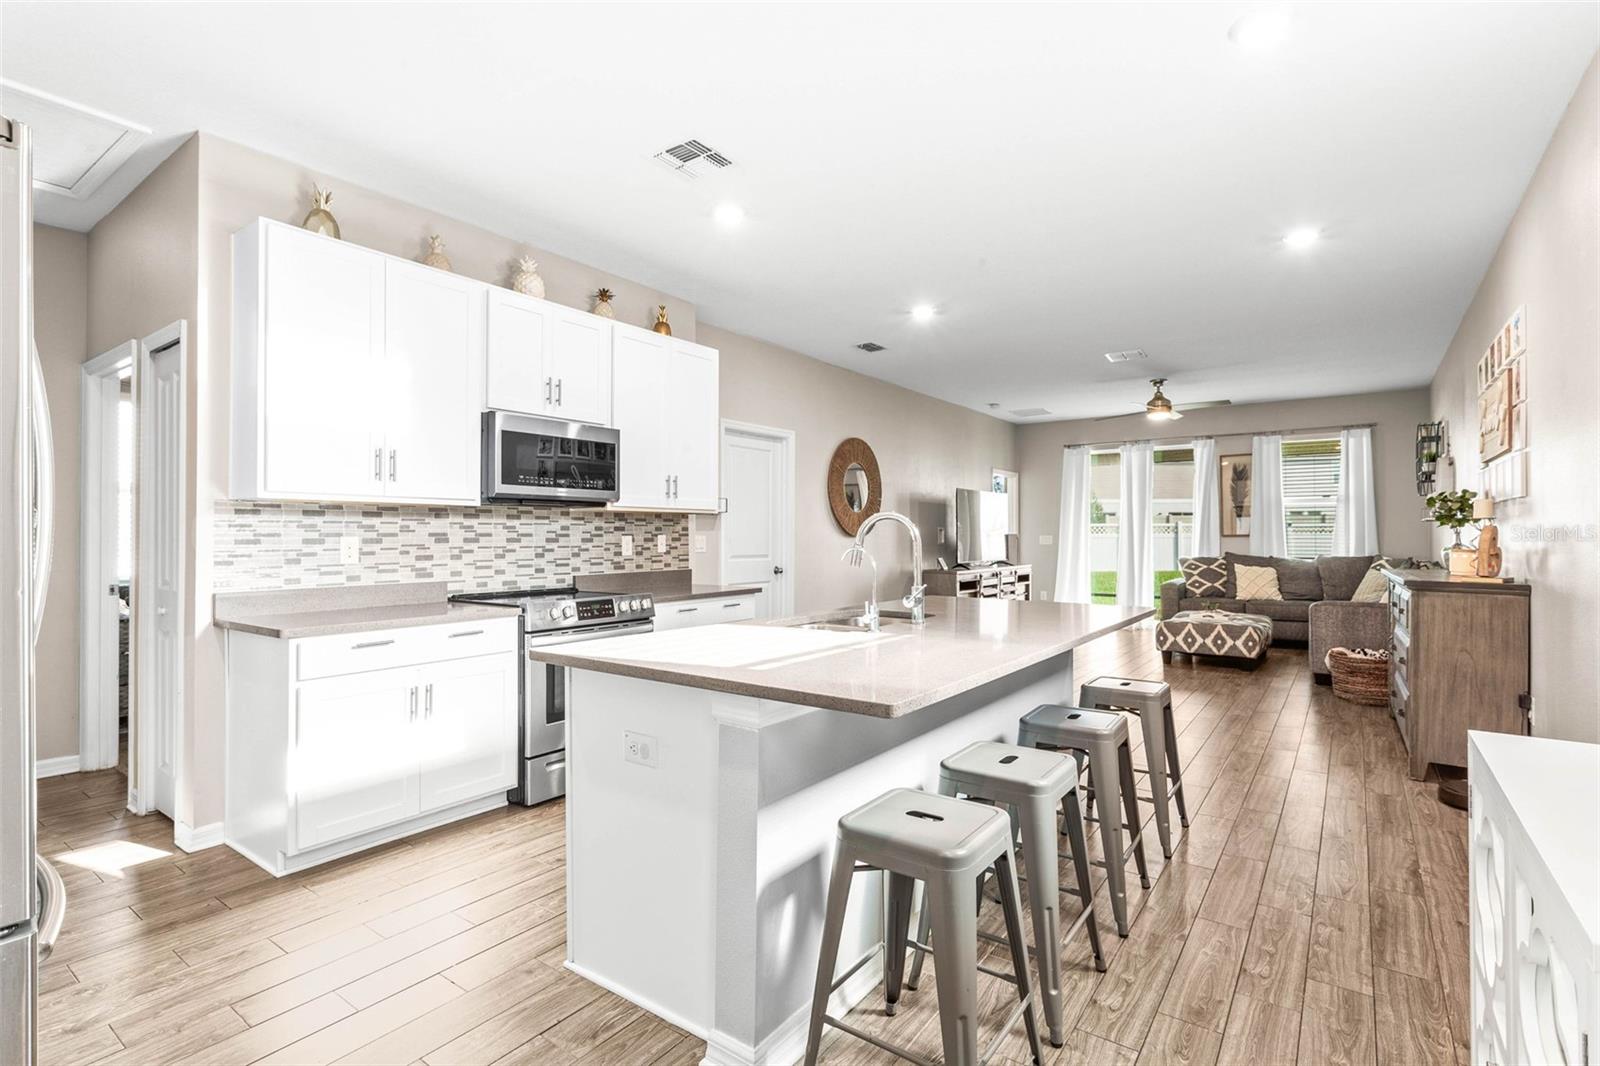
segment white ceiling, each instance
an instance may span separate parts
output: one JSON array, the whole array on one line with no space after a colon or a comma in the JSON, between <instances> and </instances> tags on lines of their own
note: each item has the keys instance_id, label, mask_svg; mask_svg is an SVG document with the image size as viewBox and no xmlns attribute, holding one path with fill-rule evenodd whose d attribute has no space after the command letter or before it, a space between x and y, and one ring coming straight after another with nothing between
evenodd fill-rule
<instances>
[{"instance_id":1,"label":"white ceiling","mask_svg":"<svg viewBox=\"0 0 1600 1066\"><path fill-rule=\"evenodd\" d=\"M152 128L144 149L89 202L40 200L43 219L87 229L193 129L206 130L692 299L705 320L980 410L1045 407L1058 419L1137 409L1158 373L1175 403L1230 397L1235 403L1416 386L1429 380L1567 102L1600 42L1600 6L1591 3L1295 4L1289 41L1270 53L1241 52L1226 33L1251 4L928 5L6 4L0 10L0 75ZM695 183L668 174L650 156L689 137L709 143L736 165ZM718 229L709 213L721 201L742 203L749 219L736 233ZM1308 224L1326 235L1309 253L1286 250L1280 236ZM1139 346L1149 360L1112 366L1101 353ZM931 326L911 323L908 308L926 300L941 311ZM852 347L869 339L889 347L871 356Z\"/></svg>"}]
</instances>

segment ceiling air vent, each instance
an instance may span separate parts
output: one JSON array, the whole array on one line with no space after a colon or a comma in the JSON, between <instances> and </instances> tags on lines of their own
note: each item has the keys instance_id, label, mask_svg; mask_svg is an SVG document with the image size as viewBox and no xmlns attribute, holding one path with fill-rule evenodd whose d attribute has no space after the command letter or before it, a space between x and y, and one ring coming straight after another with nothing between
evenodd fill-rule
<instances>
[{"instance_id":1,"label":"ceiling air vent","mask_svg":"<svg viewBox=\"0 0 1600 1066\"><path fill-rule=\"evenodd\" d=\"M1141 348L1122 351L1105 353L1104 358L1110 363L1121 363L1146 359L1148 355Z\"/></svg>"},{"instance_id":2,"label":"ceiling air vent","mask_svg":"<svg viewBox=\"0 0 1600 1066\"><path fill-rule=\"evenodd\" d=\"M662 165L686 178L697 178L703 173L724 169L732 165L732 160L698 140L687 140L657 153L654 157Z\"/></svg>"},{"instance_id":3,"label":"ceiling air vent","mask_svg":"<svg viewBox=\"0 0 1600 1066\"><path fill-rule=\"evenodd\" d=\"M867 341L856 345L855 347L865 352L872 353L876 353L886 350L886 347L875 342Z\"/></svg>"},{"instance_id":4,"label":"ceiling air vent","mask_svg":"<svg viewBox=\"0 0 1600 1066\"><path fill-rule=\"evenodd\" d=\"M1049 410L1040 408L1011 409L1010 414L1016 417L1037 417L1047 415L1051 413Z\"/></svg>"}]
</instances>

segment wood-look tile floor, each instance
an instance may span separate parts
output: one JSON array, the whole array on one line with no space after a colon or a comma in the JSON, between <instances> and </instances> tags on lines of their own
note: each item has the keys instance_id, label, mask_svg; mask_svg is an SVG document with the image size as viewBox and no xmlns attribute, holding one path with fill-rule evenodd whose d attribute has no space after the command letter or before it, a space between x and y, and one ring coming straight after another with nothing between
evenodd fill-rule
<instances>
[{"instance_id":1,"label":"wood-look tile floor","mask_svg":"<svg viewBox=\"0 0 1600 1066\"><path fill-rule=\"evenodd\" d=\"M563 805L499 811L301 874L276 880L223 847L187 856L173 847L171 822L123 810L124 776L111 770L40 782L40 844L67 879L70 912L55 954L41 970L41 1059L47 1063L529 1063L696 1064L705 1044L564 970ZM1079 680L1101 673L1165 679L1173 686L1192 824L1166 863L1149 824L1150 890L1130 876L1131 936L1116 938L1102 884L1097 906L1109 968L1093 970L1081 934L1065 948L1066 1046L1045 1049L1048 1064L1253 1063L1452 1064L1468 1060L1466 831L1464 814L1438 804L1431 786L1408 780L1400 741L1384 709L1349 705L1311 682L1304 648L1276 648L1257 672L1181 661L1163 668L1146 627L1098 640L1078 654ZM939 1059L935 973L887 1019L876 995L851 1012L852 1022ZM823 1043L825 1062L875 1065L899 1060L836 1032ZM986 1039L1009 1010L1010 985L981 979ZM1028 1061L1019 1027L1001 1047L1002 1060ZM997 906L988 905L984 926L1001 932Z\"/></svg>"}]
</instances>

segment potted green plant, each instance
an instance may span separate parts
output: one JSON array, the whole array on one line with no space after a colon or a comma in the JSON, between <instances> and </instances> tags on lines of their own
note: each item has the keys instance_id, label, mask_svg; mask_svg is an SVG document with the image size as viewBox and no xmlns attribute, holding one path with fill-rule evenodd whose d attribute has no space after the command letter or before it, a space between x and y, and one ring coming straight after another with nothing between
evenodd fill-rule
<instances>
[{"instance_id":1,"label":"potted green plant","mask_svg":"<svg viewBox=\"0 0 1600 1066\"><path fill-rule=\"evenodd\" d=\"M1425 504L1429 510L1429 517L1436 524L1453 532L1454 542L1444 551L1444 560L1450 574L1470 576L1476 574L1476 550L1463 544L1460 531L1473 523L1473 500L1477 495L1476 491L1463 489L1453 492L1439 492L1426 497Z\"/></svg>"}]
</instances>

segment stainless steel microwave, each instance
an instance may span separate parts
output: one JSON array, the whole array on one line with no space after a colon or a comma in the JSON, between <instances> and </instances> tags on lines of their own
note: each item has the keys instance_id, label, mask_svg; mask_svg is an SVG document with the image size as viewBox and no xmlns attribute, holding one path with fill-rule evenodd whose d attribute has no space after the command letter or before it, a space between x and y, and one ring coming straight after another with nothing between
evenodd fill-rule
<instances>
[{"instance_id":1,"label":"stainless steel microwave","mask_svg":"<svg viewBox=\"0 0 1600 1066\"><path fill-rule=\"evenodd\" d=\"M619 499L619 432L613 429L574 422L490 410L483 415L483 496L486 501L507 501L561 503L608 503Z\"/></svg>"}]
</instances>

